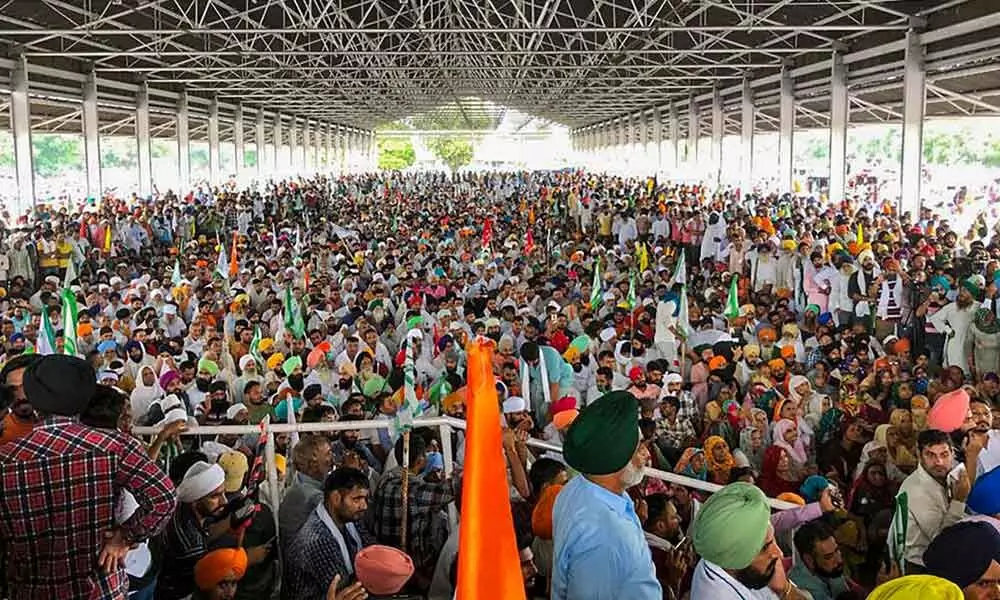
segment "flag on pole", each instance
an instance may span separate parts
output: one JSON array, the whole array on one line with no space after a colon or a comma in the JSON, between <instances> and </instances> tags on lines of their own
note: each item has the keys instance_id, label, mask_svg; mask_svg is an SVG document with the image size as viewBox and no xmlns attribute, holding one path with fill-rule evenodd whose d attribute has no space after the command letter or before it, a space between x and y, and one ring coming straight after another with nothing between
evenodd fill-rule
<instances>
[{"instance_id":1,"label":"flag on pole","mask_svg":"<svg viewBox=\"0 0 1000 600\"><path fill-rule=\"evenodd\" d=\"M175 262L171 279L172 288L176 288L180 286L182 281L181 270L179 262L179 259L175 259Z\"/></svg>"},{"instance_id":2,"label":"flag on pole","mask_svg":"<svg viewBox=\"0 0 1000 600\"><path fill-rule=\"evenodd\" d=\"M234 231L232 245L230 251L230 256L228 272L230 278L234 278L238 275L239 267L237 246L238 238L238 232Z\"/></svg>"},{"instance_id":3,"label":"flag on pole","mask_svg":"<svg viewBox=\"0 0 1000 600\"><path fill-rule=\"evenodd\" d=\"M524 249L525 255L530 255L534 249L535 245L532 230L529 228L527 231L525 244Z\"/></svg>"},{"instance_id":4,"label":"flag on pole","mask_svg":"<svg viewBox=\"0 0 1000 600\"><path fill-rule=\"evenodd\" d=\"M415 360L411 344L407 341L404 351L402 401L399 408L393 418L390 428L391 439L395 442L403 432L412 430L414 419L421 415L422 409L416 395L415 376Z\"/></svg>"},{"instance_id":5,"label":"flag on pole","mask_svg":"<svg viewBox=\"0 0 1000 600\"><path fill-rule=\"evenodd\" d=\"M68 289L63 289L61 293L62 311L61 320L64 330L64 354L77 356L77 337L78 315L78 307L76 298L72 291Z\"/></svg>"},{"instance_id":6,"label":"flag on pole","mask_svg":"<svg viewBox=\"0 0 1000 600\"><path fill-rule=\"evenodd\" d=\"M726 302L726 306L723 315L729 319L734 319L740 316L738 297L738 282L739 276L733 273Z\"/></svg>"},{"instance_id":7,"label":"flag on pole","mask_svg":"<svg viewBox=\"0 0 1000 600\"><path fill-rule=\"evenodd\" d=\"M675 285L679 284L686 287L686 263L683 251L678 252L678 256L673 274L667 286L669 290Z\"/></svg>"},{"instance_id":8,"label":"flag on pole","mask_svg":"<svg viewBox=\"0 0 1000 600\"><path fill-rule=\"evenodd\" d=\"M104 240L103 249L105 253L111 253L112 247L112 234L110 221L105 227L105 233Z\"/></svg>"},{"instance_id":9,"label":"flag on pole","mask_svg":"<svg viewBox=\"0 0 1000 600\"><path fill-rule=\"evenodd\" d=\"M591 309L596 312L600 308L602 301L602 289L600 275L600 260L599 258L594 261L594 272L590 302Z\"/></svg>"},{"instance_id":10,"label":"flag on pole","mask_svg":"<svg viewBox=\"0 0 1000 600\"><path fill-rule=\"evenodd\" d=\"M55 332L48 315L48 310L43 310L41 316L41 328L39 332L35 352L40 355L48 355L56 353L56 340Z\"/></svg>"},{"instance_id":11,"label":"flag on pole","mask_svg":"<svg viewBox=\"0 0 1000 600\"><path fill-rule=\"evenodd\" d=\"M466 450L464 467L460 527L456 600L525 600L525 592L509 497L505 461L502 451L501 417L495 389L490 346L478 339L471 342L467 348L468 365Z\"/></svg>"},{"instance_id":12,"label":"flag on pole","mask_svg":"<svg viewBox=\"0 0 1000 600\"><path fill-rule=\"evenodd\" d=\"M627 306L629 310L633 310L636 306L637 299L636 292L636 275L634 270L630 277L630 282L627 296L626 301Z\"/></svg>"},{"instance_id":13,"label":"flag on pole","mask_svg":"<svg viewBox=\"0 0 1000 600\"><path fill-rule=\"evenodd\" d=\"M277 257L278 253L278 237L275 224L272 222L272 257Z\"/></svg>"},{"instance_id":14,"label":"flag on pole","mask_svg":"<svg viewBox=\"0 0 1000 600\"><path fill-rule=\"evenodd\" d=\"M284 323L285 329L289 330L296 339L302 339L305 331L305 326L301 310L294 298L291 286L287 286L285 291L284 310Z\"/></svg>"},{"instance_id":15,"label":"flag on pole","mask_svg":"<svg viewBox=\"0 0 1000 600\"><path fill-rule=\"evenodd\" d=\"M900 573L905 575L905 555L909 513L908 510L908 493L904 491L897 494L894 500L894 509L893 518L890 525L890 529L888 537L889 543L889 553L891 558L896 561L900 569Z\"/></svg>"},{"instance_id":16,"label":"flag on pole","mask_svg":"<svg viewBox=\"0 0 1000 600\"><path fill-rule=\"evenodd\" d=\"M492 239L492 221L487 217L484 221L482 233L482 245L484 248L489 246Z\"/></svg>"},{"instance_id":17,"label":"flag on pole","mask_svg":"<svg viewBox=\"0 0 1000 600\"><path fill-rule=\"evenodd\" d=\"M259 367L263 367L265 365L265 361L259 349L259 346L262 339L260 328L258 324L255 328L254 333L249 346L249 353L257 362Z\"/></svg>"},{"instance_id":18,"label":"flag on pole","mask_svg":"<svg viewBox=\"0 0 1000 600\"><path fill-rule=\"evenodd\" d=\"M864 243L863 228L861 223L858 223L857 227L856 238L856 242L860 247Z\"/></svg>"},{"instance_id":19,"label":"flag on pole","mask_svg":"<svg viewBox=\"0 0 1000 600\"><path fill-rule=\"evenodd\" d=\"M65 288L69 288L73 282L78 278L78 275L75 263L75 258L72 256L70 256L67 267L66 272L64 276L63 287Z\"/></svg>"},{"instance_id":20,"label":"flag on pole","mask_svg":"<svg viewBox=\"0 0 1000 600\"><path fill-rule=\"evenodd\" d=\"M301 227L297 225L296 230L296 237L295 244L294 248L297 256L300 256L302 253L302 244L301 231Z\"/></svg>"},{"instance_id":21,"label":"flag on pole","mask_svg":"<svg viewBox=\"0 0 1000 600\"><path fill-rule=\"evenodd\" d=\"M226 251L224 245L219 242L219 250L215 272L219 277L227 281L229 277L229 267L226 255Z\"/></svg>"},{"instance_id":22,"label":"flag on pole","mask_svg":"<svg viewBox=\"0 0 1000 600\"><path fill-rule=\"evenodd\" d=\"M690 321L686 285L682 285L679 301L679 308L676 328L686 340L692 334L692 329Z\"/></svg>"},{"instance_id":23,"label":"flag on pole","mask_svg":"<svg viewBox=\"0 0 1000 600\"><path fill-rule=\"evenodd\" d=\"M640 272L644 272L648 269L649 263L648 251L646 246L644 243L636 242L636 256Z\"/></svg>"}]
</instances>

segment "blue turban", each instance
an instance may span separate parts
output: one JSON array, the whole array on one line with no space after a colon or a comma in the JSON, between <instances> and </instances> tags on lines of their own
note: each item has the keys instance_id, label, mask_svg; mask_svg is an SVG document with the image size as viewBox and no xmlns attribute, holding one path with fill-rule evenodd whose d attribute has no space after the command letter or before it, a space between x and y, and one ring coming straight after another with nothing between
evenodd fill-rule
<instances>
[{"instance_id":1,"label":"blue turban","mask_svg":"<svg viewBox=\"0 0 1000 600\"><path fill-rule=\"evenodd\" d=\"M799 493L808 503L817 502L822 492L829 487L830 483L825 477L817 475L812 475L806 479L800 487Z\"/></svg>"},{"instance_id":2,"label":"blue turban","mask_svg":"<svg viewBox=\"0 0 1000 600\"><path fill-rule=\"evenodd\" d=\"M930 279L929 284L931 288L939 287L947 291L951 290L951 285L948 279L941 275L936 275Z\"/></svg>"},{"instance_id":3,"label":"blue turban","mask_svg":"<svg viewBox=\"0 0 1000 600\"><path fill-rule=\"evenodd\" d=\"M817 320L818 324L823 325L830 324L833 320L832 314L829 312L824 312L819 315Z\"/></svg>"},{"instance_id":4,"label":"blue turban","mask_svg":"<svg viewBox=\"0 0 1000 600\"><path fill-rule=\"evenodd\" d=\"M97 347L98 352L103 353L117 350L117 343L113 340L107 340L99 343Z\"/></svg>"},{"instance_id":5,"label":"blue turban","mask_svg":"<svg viewBox=\"0 0 1000 600\"><path fill-rule=\"evenodd\" d=\"M977 478L966 503L967 507L976 513L991 516L1000 514L1000 467L997 467Z\"/></svg>"}]
</instances>

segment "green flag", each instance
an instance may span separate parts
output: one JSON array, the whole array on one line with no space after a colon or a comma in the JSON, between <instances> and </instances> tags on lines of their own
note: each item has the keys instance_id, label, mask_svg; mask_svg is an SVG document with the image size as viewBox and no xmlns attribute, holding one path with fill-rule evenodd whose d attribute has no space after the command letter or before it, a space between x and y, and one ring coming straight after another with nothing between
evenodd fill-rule
<instances>
[{"instance_id":1,"label":"green flag","mask_svg":"<svg viewBox=\"0 0 1000 600\"><path fill-rule=\"evenodd\" d=\"M594 267L594 273L592 285L592 290L590 298L590 304L592 311L597 311L600 307L602 303L602 294L600 274L600 263L599 258L595 260Z\"/></svg>"},{"instance_id":2,"label":"green flag","mask_svg":"<svg viewBox=\"0 0 1000 600\"><path fill-rule=\"evenodd\" d=\"M61 293L62 309L61 319L64 330L64 354L77 356L77 337L78 315L78 307L76 298L72 291L68 289L63 289Z\"/></svg>"},{"instance_id":3,"label":"green flag","mask_svg":"<svg viewBox=\"0 0 1000 600\"><path fill-rule=\"evenodd\" d=\"M173 271L171 280L173 289L180 286L182 279L179 261L179 259L175 259L175 264L173 268Z\"/></svg>"},{"instance_id":4,"label":"green flag","mask_svg":"<svg viewBox=\"0 0 1000 600\"><path fill-rule=\"evenodd\" d=\"M74 257L71 256L68 262L67 268L64 276L63 287L68 289L72 284L78 277L78 274L76 266Z\"/></svg>"},{"instance_id":5,"label":"green flag","mask_svg":"<svg viewBox=\"0 0 1000 600\"><path fill-rule=\"evenodd\" d=\"M635 308L637 300L636 293L636 275L634 270L630 277L630 282L626 302L629 310L633 310Z\"/></svg>"},{"instance_id":6,"label":"green flag","mask_svg":"<svg viewBox=\"0 0 1000 600\"><path fill-rule=\"evenodd\" d=\"M737 274L733 274L731 281L725 308L723 315L729 319L734 319L739 317L740 312L738 298L738 281L739 277Z\"/></svg>"},{"instance_id":7,"label":"green flag","mask_svg":"<svg viewBox=\"0 0 1000 600\"><path fill-rule=\"evenodd\" d=\"M41 314L41 326L38 334L37 345L34 351L43 356L56 353L55 332L48 315L48 310L43 310Z\"/></svg>"},{"instance_id":8,"label":"green flag","mask_svg":"<svg viewBox=\"0 0 1000 600\"><path fill-rule=\"evenodd\" d=\"M289 330L296 339L302 339L305 332L305 326L302 314L301 309L293 296L291 286L287 286L286 289L284 305L284 322L285 328Z\"/></svg>"},{"instance_id":9,"label":"green flag","mask_svg":"<svg viewBox=\"0 0 1000 600\"><path fill-rule=\"evenodd\" d=\"M889 549L890 557L897 562L900 568L900 572L905 575L905 559L906 541L908 526L908 493L904 491L897 494L894 500L894 511L893 518L890 525L889 540Z\"/></svg>"},{"instance_id":10,"label":"green flag","mask_svg":"<svg viewBox=\"0 0 1000 600\"><path fill-rule=\"evenodd\" d=\"M690 322L687 294L687 289L686 285L682 285L679 303L678 315L676 328L686 340L690 336L692 329Z\"/></svg>"},{"instance_id":11,"label":"green flag","mask_svg":"<svg viewBox=\"0 0 1000 600\"><path fill-rule=\"evenodd\" d=\"M256 360L259 366L264 366L265 362L261 353L260 354L259 345L262 338L259 325L255 327L253 338L252 338L250 343L249 350L250 355Z\"/></svg>"}]
</instances>

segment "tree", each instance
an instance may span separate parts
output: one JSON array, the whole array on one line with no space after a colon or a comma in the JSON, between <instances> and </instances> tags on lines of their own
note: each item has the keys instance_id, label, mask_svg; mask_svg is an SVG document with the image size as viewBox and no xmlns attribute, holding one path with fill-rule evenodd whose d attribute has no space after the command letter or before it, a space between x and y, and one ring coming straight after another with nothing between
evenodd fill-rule
<instances>
[{"instance_id":1,"label":"tree","mask_svg":"<svg viewBox=\"0 0 1000 600\"><path fill-rule=\"evenodd\" d=\"M491 119L479 111L466 111L460 101L442 106L423 114L412 117L408 120L417 129L433 131L466 129L487 131L492 125ZM450 169L454 171L470 163L475 153L475 144L479 142L474 135L463 134L437 135L424 143L430 151Z\"/></svg>"},{"instance_id":2,"label":"tree","mask_svg":"<svg viewBox=\"0 0 1000 600\"><path fill-rule=\"evenodd\" d=\"M35 172L41 177L50 177L72 169L79 169L82 162L82 145L80 137L55 134L39 134L32 135L31 140Z\"/></svg>"},{"instance_id":3,"label":"tree","mask_svg":"<svg viewBox=\"0 0 1000 600\"><path fill-rule=\"evenodd\" d=\"M387 135L380 131L375 134L378 154L378 168L382 170L403 170L413 165L416 161L416 153L409 136Z\"/></svg>"},{"instance_id":4,"label":"tree","mask_svg":"<svg viewBox=\"0 0 1000 600\"><path fill-rule=\"evenodd\" d=\"M244 163L245 167L249 168L253 168L257 166L258 153L257 149L244 149Z\"/></svg>"},{"instance_id":5,"label":"tree","mask_svg":"<svg viewBox=\"0 0 1000 600\"><path fill-rule=\"evenodd\" d=\"M0 131L0 168L11 168L15 167L15 161L13 145L13 135L8 131Z\"/></svg>"}]
</instances>

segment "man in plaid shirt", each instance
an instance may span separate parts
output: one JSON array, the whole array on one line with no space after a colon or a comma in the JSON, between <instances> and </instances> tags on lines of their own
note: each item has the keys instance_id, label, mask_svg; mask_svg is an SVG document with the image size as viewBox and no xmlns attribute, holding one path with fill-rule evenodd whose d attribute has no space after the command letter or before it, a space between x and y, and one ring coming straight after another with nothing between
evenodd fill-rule
<instances>
[{"instance_id":1,"label":"man in plaid shirt","mask_svg":"<svg viewBox=\"0 0 1000 600\"><path fill-rule=\"evenodd\" d=\"M373 495L368 517L370 530L375 536L378 543L399 548L407 552L413 560L416 572L414 581L418 582L424 579L427 587L438 557L448 534L444 509L455 498L451 480L433 483L424 479L420 474L427 462L426 443L417 432L411 435L409 463L410 467L408 501L407 543L405 549L401 545L402 521L402 470L399 466L383 475ZM402 437L395 443L394 452L398 464L403 464Z\"/></svg>"},{"instance_id":2,"label":"man in plaid shirt","mask_svg":"<svg viewBox=\"0 0 1000 600\"><path fill-rule=\"evenodd\" d=\"M0 447L0 536L3 540L6 559L6 577L10 600L59 600L64 599L117 600L126 596L128 583L123 561L131 545L154 535L167 523L175 507L174 488L165 474L148 458L144 446L126 434L87 427L75 420L97 389L94 369L82 359L63 355L50 355L38 359L25 369L22 390L39 415L39 422L28 436ZM116 527L114 517L117 500L126 489L140 506L129 519Z\"/></svg>"}]
</instances>

